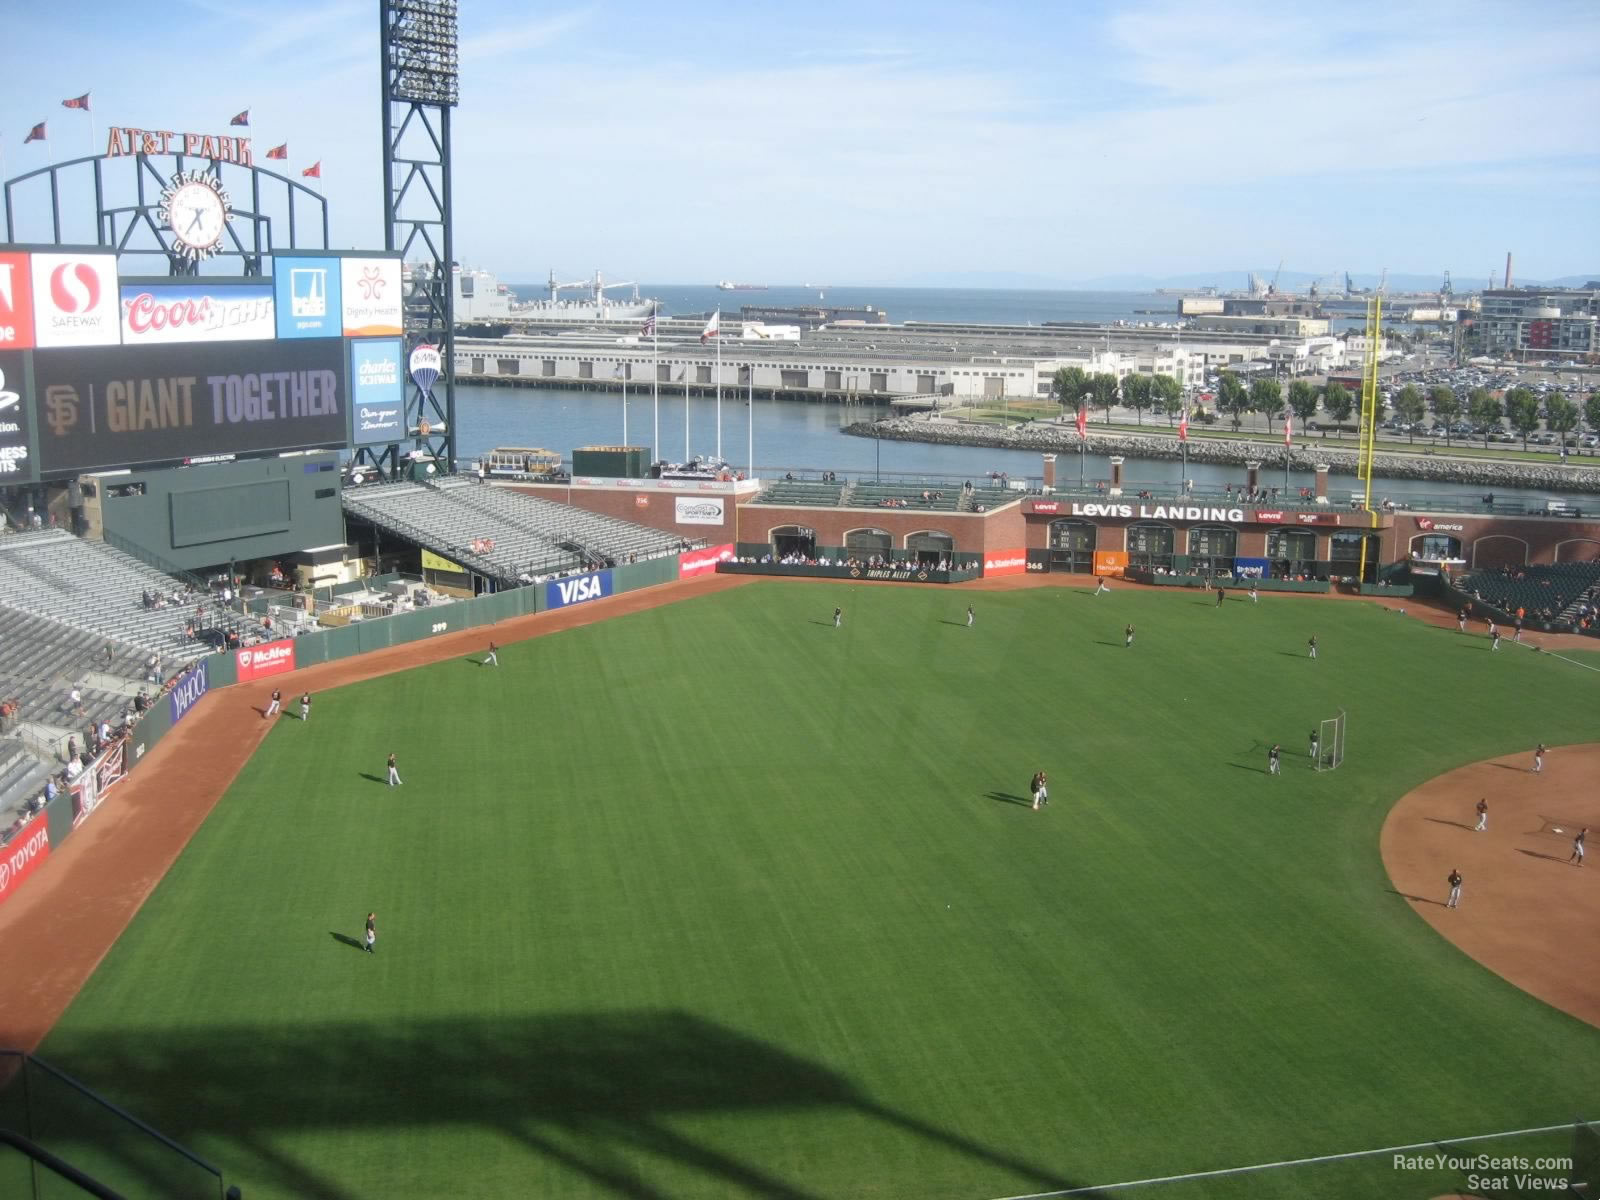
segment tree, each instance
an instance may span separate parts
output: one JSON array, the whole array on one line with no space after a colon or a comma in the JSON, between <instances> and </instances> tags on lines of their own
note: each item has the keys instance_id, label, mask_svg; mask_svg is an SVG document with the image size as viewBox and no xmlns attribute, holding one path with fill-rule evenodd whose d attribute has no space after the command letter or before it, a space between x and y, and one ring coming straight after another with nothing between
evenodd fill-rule
<instances>
[{"instance_id":1,"label":"tree","mask_svg":"<svg viewBox=\"0 0 1600 1200\"><path fill-rule=\"evenodd\" d=\"M1517 387L1506 393L1505 400L1506 410L1512 429L1522 436L1523 448L1526 452L1528 436L1538 429L1540 421L1539 410L1539 401L1533 392L1525 388Z\"/></svg>"},{"instance_id":2,"label":"tree","mask_svg":"<svg viewBox=\"0 0 1600 1200\"><path fill-rule=\"evenodd\" d=\"M1415 429L1425 416L1427 409L1426 399L1415 385L1407 384L1396 397L1394 405L1396 412L1408 425L1408 438L1414 444Z\"/></svg>"},{"instance_id":3,"label":"tree","mask_svg":"<svg viewBox=\"0 0 1600 1200\"><path fill-rule=\"evenodd\" d=\"M1445 426L1447 446L1451 444L1451 425L1460 417L1462 402L1453 389L1444 385L1437 385L1429 391L1429 398L1435 415Z\"/></svg>"},{"instance_id":4,"label":"tree","mask_svg":"<svg viewBox=\"0 0 1600 1200\"><path fill-rule=\"evenodd\" d=\"M1151 377L1134 372L1123 378L1121 388L1124 405L1135 410L1138 424L1142 425L1142 412L1152 406L1153 386Z\"/></svg>"},{"instance_id":5,"label":"tree","mask_svg":"<svg viewBox=\"0 0 1600 1200\"><path fill-rule=\"evenodd\" d=\"M1107 373L1097 373L1090 378L1090 389L1095 406L1104 408L1106 415L1106 424L1111 424L1111 412L1117 402L1119 389L1117 376Z\"/></svg>"},{"instance_id":6,"label":"tree","mask_svg":"<svg viewBox=\"0 0 1600 1200\"><path fill-rule=\"evenodd\" d=\"M1318 405L1318 396L1313 386L1308 381L1296 379L1290 383L1287 394L1287 406L1300 421L1302 429L1308 429L1310 421L1314 418Z\"/></svg>"},{"instance_id":7,"label":"tree","mask_svg":"<svg viewBox=\"0 0 1600 1200\"><path fill-rule=\"evenodd\" d=\"M1504 408L1500 400L1487 389L1480 387L1471 390L1468 397L1467 408L1470 418L1483 429L1484 445L1488 448L1488 435L1496 428L1500 426L1504 413Z\"/></svg>"},{"instance_id":8,"label":"tree","mask_svg":"<svg viewBox=\"0 0 1600 1200\"><path fill-rule=\"evenodd\" d=\"M1270 433L1272 420L1282 413L1284 405L1281 385L1278 380L1270 378L1256 378L1250 385L1250 405L1253 410L1264 414L1267 419Z\"/></svg>"},{"instance_id":9,"label":"tree","mask_svg":"<svg viewBox=\"0 0 1600 1200\"><path fill-rule=\"evenodd\" d=\"M1547 402L1546 426L1557 434L1564 455L1567 435L1573 431L1579 423L1580 413L1578 405L1563 393L1553 392Z\"/></svg>"},{"instance_id":10,"label":"tree","mask_svg":"<svg viewBox=\"0 0 1600 1200\"><path fill-rule=\"evenodd\" d=\"M1584 415L1591 432L1600 433L1600 391L1594 391L1588 396L1584 405Z\"/></svg>"},{"instance_id":11,"label":"tree","mask_svg":"<svg viewBox=\"0 0 1600 1200\"><path fill-rule=\"evenodd\" d=\"M1237 433L1242 421L1242 415L1248 410L1249 404L1248 392L1238 378L1230 372L1222 371L1219 377L1217 399L1219 409L1230 414L1234 428Z\"/></svg>"},{"instance_id":12,"label":"tree","mask_svg":"<svg viewBox=\"0 0 1600 1200\"><path fill-rule=\"evenodd\" d=\"M1053 395L1064 408L1075 408L1089 389L1089 377L1082 367L1069 366L1058 369L1052 378L1051 387Z\"/></svg>"},{"instance_id":13,"label":"tree","mask_svg":"<svg viewBox=\"0 0 1600 1200\"><path fill-rule=\"evenodd\" d=\"M1155 403L1169 418L1169 426L1178 414L1182 412L1184 404L1182 385L1173 376L1158 374L1153 377L1152 384Z\"/></svg>"},{"instance_id":14,"label":"tree","mask_svg":"<svg viewBox=\"0 0 1600 1200\"><path fill-rule=\"evenodd\" d=\"M1343 424L1349 421L1354 409L1354 398L1352 393L1341 384L1333 383L1327 387L1324 398L1324 409L1335 423Z\"/></svg>"}]
</instances>

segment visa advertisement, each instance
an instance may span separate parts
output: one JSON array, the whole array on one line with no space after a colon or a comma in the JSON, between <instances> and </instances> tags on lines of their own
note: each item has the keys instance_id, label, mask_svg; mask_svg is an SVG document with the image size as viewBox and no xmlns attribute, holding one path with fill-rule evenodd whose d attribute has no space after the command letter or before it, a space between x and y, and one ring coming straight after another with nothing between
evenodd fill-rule
<instances>
[{"instance_id":1,"label":"visa advertisement","mask_svg":"<svg viewBox=\"0 0 1600 1200\"><path fill-rule=\"evenodd\" d=\"M121 327L123 344L184 343L254 340L269 340L276 336L275 299L271 284L227 286L200 282L121 287Z\"/></svg>"},{"instance_id":2,"label":"visa advertisement","mask_svg":"<svg viewBox=\"0 0 1600 1200\"><path fill-rule=\"evenodd\" d=\"M402 268L398 258L345 258L340 260L343 334L348 337L373 337L400 336L403 330Z\"/></svg>"},{"instance_id":3,"label":"visa advertisement","mask_svg":"<svg viewBox=\"0 0 1600 1200\"><path fill-rule=\"evenodd\" d=\"M546 582L546 609L558 609L604 597L612 594L612 574L609 569L589 574Z\"/></svg>"},{"instance_id":4,"label":"visa advertisement","mask_svg":"<svg viewBox=\"0 0 1600 1200\"><path fill-rule=\"evenodd\" d=\"M278 338L324 338L341 336L342 324L340 260L334 257L320 258L275 255L273 259L273 279L276 325Z\"/></svg>"},{"instance_id":5,"label":"visa advertisement","mask_svg":"<svg viewBox=\"0 0 1600 1200\"><path fill-rule=\"evenodd\" d=\"M355 446L393 443L402 439L406 433L402 345L400 339L373 339L350 341L350 445Z\"/></svg>"},{"instance_id":6,"label":"visa advertisement","mask_svg":"<svg viewBox=\"0 0 1600 1200\"><path fill-rule=\"evenodd\" d=\"M348 432L345 342L335 339L131 347L32 352L40 473L55 474L183 460L202 456L252 454L344 445Z\"/></svg>"}]
</instances>

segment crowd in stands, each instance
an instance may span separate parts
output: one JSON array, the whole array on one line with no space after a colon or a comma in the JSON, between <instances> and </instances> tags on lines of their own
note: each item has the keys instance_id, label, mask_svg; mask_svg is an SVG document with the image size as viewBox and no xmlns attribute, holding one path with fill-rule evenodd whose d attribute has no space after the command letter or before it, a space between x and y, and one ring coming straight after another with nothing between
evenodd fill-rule
<instances>
[{"instance_id":1,"label":"crowd in stands","mask_svg":"<svg viewBox=\"0 0 1600 1200\"><path fill-rule=\"evenodd\" d=\"M775 556L771 553L758 557L749 556L735 557L730 561L750 565L766 565L812 567L831 567L853 569L886 569L944 571L948 572L959 568L949 556L944 556L934 562L923 563L915 559L894 559L876 553L863 558L852 555L840 558L830 558L826 556L809 556L797 553Z\"/></svg>"}]
</instances>

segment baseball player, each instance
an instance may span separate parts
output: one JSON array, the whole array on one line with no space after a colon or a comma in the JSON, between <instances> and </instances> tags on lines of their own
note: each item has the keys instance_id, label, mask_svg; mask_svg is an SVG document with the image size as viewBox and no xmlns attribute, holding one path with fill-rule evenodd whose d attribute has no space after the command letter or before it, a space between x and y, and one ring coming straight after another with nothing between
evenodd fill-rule
<instances>
[{"instance_id":1,"label":"baseball player","mask_svg":"<svg viewBox=\"0 0 1600 1200\"><path fill-rule=\"evenodd\" d=\"M966 626L969 628L973 627L974 623L974 609L970 606L968 606L966 612Z\"/></svg>"},{"instance_id":2,"label":"baseball player","mask_svg":"<svg viewBox=\"0 0 1600 1200\"><path fill-rule=\"evenodd\" d=\"M1131 622L1126 626L1125 633L1125 648L1131 647L1134 641L1135 631L1135 627Z\"/></svg>"},{"instance_id":3,"label":"baseball player","mask_svg":"<svg viewBox=\"0 0 1600 1200\"><path fill-rule=\"evenodd\" d=\"M842 608L836 607L833 613L833 625L836 629L842 627Z\"/></svg>"},{"instance_id":4,"label":"baseball player","mask_svg":"<svg viewBox=\"0 0 1600 1200\"><path fill-rule=\"evenodd\" d=\"M1252 603L1258 603L1259 599L1258 590L1256 585L1252 582L1248 595Z\"/></svg>"},{"instance_id":5,"label":"baseball player","mask_svg":"<svg viewBox=\"0 0 1600 1200\"><path fill-rule=\"evenodd\" d=\"M489 666L498 666L497 653L497 647L495 643L491 641L489 645L487 656L482 665Z\"/></svg>"},{"instance_id":6,"label":"baseball player","mask_svg":"<svg viewBox=\"0 0 1600 1200\"><path fill-rule=\"evenodd\" d=\"M1315 729L1310 732L1308 757L1314 762L1319 762L1320 740L1320 731Z\"/></svg>"},{"instance_id":7,"label":"baseball player","mask_svg":"<svg viewBox=\"0 0 1600 1200\"><path fill-rule=\"evenodd\" d=\"M1449 897L1446 907L1454 909L1458 907L1462 888L1463 878L1458 868L1453 868L1447 879L1450 889Z\"/></svg>"},{"instance_id":8,"label":"baseball player","mask_svg":"<svg viewBox=\"0 0 1600 1200\"><path fill-rule=\"evenodd\" d=\"M1501 635L1498 630L1491 627L1490 635L1491 641L1491 651L1498 651L1501 641Z\"/></svg>"},{"instance_id":9,"label":"baseball player","mask_svg":"<svg viewBox=\"0 0 1600 1200\"><path fill-rule=\"evenodd\" d=\"M280 713L281 707L281 690L276 688L272 691L269 704L264 713L264 718L270 719L271 717Z\"/></svg>"},{"instance_id":10,"label":"baseball player","mask_svg":"<svg viewBox=\"0 0 1600 1200\"><path fill-rule=\"evenodd\" d=\"M304 692L300 700L300 720L303 722L308 721L311 702L311 698L309 692Z\"/></svg>"},{"instance_id":11,"label":"baseball player","mask_svg":"<svg viewBox=\"0 0 1600 1200\"><path fill-rule=\"evenodd\" d=\"M1533 773L1542 773L1543 762L1546 751L1544 746L1541 742L1536 748L1534 756L1534 761L1532 769Z\"/></svg>"},{"instance_id":12,"label":"baseball player","mask_svg":"<svg viewBox=\"0 0 1600 1200\"><path fill-rule=\"evenodd\" d=\"M1317 639L1313 634L1308 641L1309 658L1313 660L1317 659L1318 655Z\"/></svg>"},{"instance_id":13,"label":"baseball player","mask_svg":"<svg viewBox=\"0 0 1600 1200\"><path fill-rule=\"evenodd\" d=\"M1462 632L1466 632L1466 626L1467 614L1465 609L1458 609L1457 619L1458 623L1458 631Z\"/></svg>"},{"instance_id":14,"label":"baseball player","mask_svg":"<svg viewBox=\"0 0 1600 1200\"><path fill-rule=\"evenodd\" d=\"M375 912L369 912L365 927L365 950L370 954L375 952L375 942L376 938L375 925Z\"/></svg>"},{"instance_id":15,"label":"baseball player","mask_svg":"<svg viewBox=\"0 0 1600 1200\"><path fill-rule=\"evenodd\" d=\"M1225 598L1225 589L1219 587L1217 590L1217 607L1221 607L1223 605Z\"/></svg>"},{"instance_id":16,"label":"baseball player","mask_svg":"<svg viewBox=\"0 0 1600 1200\"><path fill-rule=\"evenodd\" d=\"M1496 636L1497 628L1495 621L1491 618L1486 618L1486 633L1492 637Z\"/></svg>"},{"instance_id":17,"label":"baseball player","mask_svg":"<svg viewBox=\"0 0 1600 1200\"><path fill-rule=\"evenodd\" d=\"M1523 625L1523 617L1519 614L1515 619L1513 629L1513 641L1520 644L1522 639Z\"/></svg>"},{"instance_id":18,"label":"baseball player","mask_svg":"<svg viewBox=\"0 0 1600 1200\"><path fill-rule=\"evenodd\" d=\"M1587 828L1585 827L1574 837L1572 853L1567 861L1576 863L1579 867L1583 866Z\"/></svg>"},{"instance_id":19,"label":"baseball player","mask_svg":"<svg viewBox=\"0 0 1600 1200\"><path fill-rule=\"evenodd\" d=\"M1097 588L1093 594L1096 595L1109 592L1109 588L1104 577L1100 577L1098 581Z\"/></svg>"},{"instance_id":20,"label":"baseball player","mask_svg":"<svg viewBox=\"0 0 1600 1200\"><path fill-rule=\"evenodd\" d=\"M388 785L391 787L400 786L403 782L400 777L397 770L396 755L392 752L388 755L387 762Z\"/></svg>"},{"instance_id":21,"label":"baseball player","mask_svg":"<svg viewBox=\"0 0 1600 1200\"><path fill-rule=\"evenodd\" d=\"M1479 832L1486 831L1487 825L1488 806L1485 798L1480 798L1476 805L1477 821L1474 830Z\"/></svg>"},{"instance_id":22,"label":"baseball player","mask_svg":"<svg viewBox=\"0 0 1600 1200\"><path fill-rule=\"evenodd\" d=\"M1275 743L1269 750L1268 761L1268 772L1272 775L1279 775L1281 772L1280 753L1281 755L1280 745Z\"/></svg>"}]
</instances>

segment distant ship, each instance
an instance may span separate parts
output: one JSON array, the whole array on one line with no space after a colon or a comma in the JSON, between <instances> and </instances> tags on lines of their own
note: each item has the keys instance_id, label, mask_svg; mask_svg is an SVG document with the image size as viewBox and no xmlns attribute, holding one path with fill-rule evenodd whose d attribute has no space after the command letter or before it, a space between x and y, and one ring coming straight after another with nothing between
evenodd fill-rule
<instances>
[{"instance_id":1,"label":"distant ship","mask_svg":"<svg viewBox=\"0 0 1600 1200\"><path fill-rule=\"evenodd\" d=\"M507 322L517 301L516 294L488 271L462 267L458 262L452 266L454 316L457 330L478 336L503 336L509 329ZM431 264L404 263L402 269L403 294L424 306L427 302L423 297L431 277Z\"/></svg>"},{"instance_id":2,"label":"distant ship","mask_svg":"<svg viewBox=\"0 0 1600 1200\"><path fill-rule=\"evenodd\" d=\"M720 281L717 285L718 289L724 291L763 291L768 290L768 285L739 283L727 281Z\"/></svg>"},{"instance_id":3,"label":"distant ship","mask_svg":"<svg viewBox=\"0 0 1600 1200\"><path fill-rule=\"evenodd\" d=\"M513 320L550 320L563 322L641 320L659 309L658 301L648 298L641 299L636 282L607 283L598 269L591 280L560 283L552 269L547 284L549 298L512 305L509 315ZM632 288L632 300L613 300L605 295L606 291L615 288ZM579 289L589 292L588 298L570 300L561 299L560 292Z\"/></svg>"}]
</instances>

